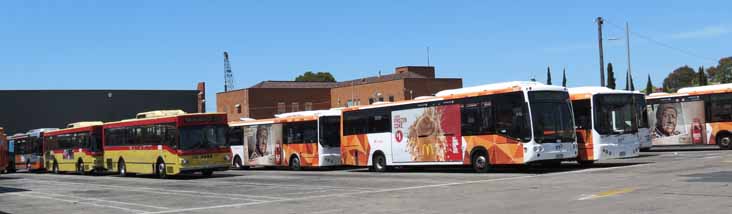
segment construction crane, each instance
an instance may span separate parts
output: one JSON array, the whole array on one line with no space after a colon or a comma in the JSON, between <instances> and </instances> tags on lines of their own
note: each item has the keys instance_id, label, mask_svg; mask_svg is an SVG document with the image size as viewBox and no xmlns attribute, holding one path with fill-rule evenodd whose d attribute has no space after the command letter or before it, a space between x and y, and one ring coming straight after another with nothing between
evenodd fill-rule
<instances>
[{"instance_id":1,"label":"construction crane","mask_svg":"<svg viewBox=\"0 0 732 214\"><path fill-rule=\"evenodd\" d=\"M233 72L232 74L231 67L229 61L229 56L227 52L225 50L224 53L224 62L225 82L225 92L231 89L234 89Z\"/></svg>"}]
</instances>

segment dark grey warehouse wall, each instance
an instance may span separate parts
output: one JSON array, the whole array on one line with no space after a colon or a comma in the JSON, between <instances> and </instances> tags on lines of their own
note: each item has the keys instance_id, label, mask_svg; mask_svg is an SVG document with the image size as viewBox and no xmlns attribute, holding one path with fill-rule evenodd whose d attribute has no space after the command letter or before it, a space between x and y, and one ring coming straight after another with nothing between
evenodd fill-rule
<instances>
[{"instance_id":1,"label":"dark grey warehouse wall","mask_svg":"<svg viewBox=\"0 0 732 214\"><path fill-rule=\"evenodd\" d=\"M85 121L102 121L106 122L134 118L136 113L155 110L180 109L189 112L197 112L197 97L198 91L194 90L0 90L0 127L4 127L9 135L30 130L36 128L61 128L72 122Z\"/></svg>"}]
</instances>

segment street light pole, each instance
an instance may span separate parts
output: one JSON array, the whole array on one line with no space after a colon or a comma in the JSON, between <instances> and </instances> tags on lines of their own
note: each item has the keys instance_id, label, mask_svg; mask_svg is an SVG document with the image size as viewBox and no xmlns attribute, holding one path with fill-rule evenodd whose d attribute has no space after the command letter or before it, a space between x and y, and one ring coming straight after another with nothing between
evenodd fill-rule
<instances>
[{"instance_id":1,"label":"street light pole","mask_svg":"<svg viewBox=\"0 0 732 214\"><path fill-rule=\"evenodd\" d=\"M626 76L626 83L628 86L629 87L628 90L630 90L631 82L629 81L632 81L631 61L630 54L630 48L629 41L630 43L629 30L629 26L627 21L626 24L626 29L625 27L626 35L626 43L627 63L627 70L628 74Z\"/></svg>"},{"instance_id":2,"label":"street light pole","mask_svg":"<svg viewBox=\"0 0 732 214\"><path fill-rule=\"evenodd\" d=\"M603 53L602 28L603 21L602 17L598 17L596 18L596 22L598 25L598 36L599 54L600 72L600 76L601 86L605 87L604 61L603 57Z\"/></svg>"}]
</instances>

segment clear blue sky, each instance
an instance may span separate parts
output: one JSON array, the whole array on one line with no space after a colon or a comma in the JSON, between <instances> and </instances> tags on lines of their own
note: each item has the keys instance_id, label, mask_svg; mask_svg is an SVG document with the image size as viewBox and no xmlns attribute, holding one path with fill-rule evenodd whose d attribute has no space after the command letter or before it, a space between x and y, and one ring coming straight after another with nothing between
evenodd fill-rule
<instances>
[{"instance_id":1,"label":"clear blue sky","mask_svg":"<svg viewBox=\"0 0 732 214\"><path fill-rule=\"evenodd\" d=\"M264 80L291 80L303 71L330 71L339 81L391 71L397 66L426 64L425 49L431 46L431 60L440 77L463 77L465 86L513 80L528 80L532 75L544 82L547 65L552 67L554 84L561 84L561 69L566 66L569 86L595 85L599 83L595 17L602 16L608 20L604 35L621 40L606 41L606 62L613 62L620 87L624 86L623 73L626 67L623 29L616 27L630 21L631 30L674 47L690 51L694 56L677 52L631 35L633 69L638 89L645 86L648 73L658 86L669 71L679 66L713 66L720 57L732 55L732 1L510 1L366 1L178 1L76 1L72 3L15 1L5 2L0 9L0 89L194 89L197 81L207 82L209 112L215 109L215 93L223 90L223 51L229 51L237 87L247 87Z\"/></svg>"}]
</instances>

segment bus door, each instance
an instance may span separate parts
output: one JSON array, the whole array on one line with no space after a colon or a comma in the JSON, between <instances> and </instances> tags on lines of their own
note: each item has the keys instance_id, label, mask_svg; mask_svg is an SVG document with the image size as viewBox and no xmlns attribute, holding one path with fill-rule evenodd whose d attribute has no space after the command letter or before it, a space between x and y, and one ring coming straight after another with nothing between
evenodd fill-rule
<instances>
[{"instance_id":1,"label":"bus door","mask_svg":"<svg viewBox=\"0 0 732 214\"><path fill-rule=\"evenodd\" d=\"M325 166L340 165L341 160L340 159L341 152L340 147L340 116L325 116L319 118L318 127L318 141L320 156L320 165Z\"/></svg>"},{"instance_id":2,"label":"bus door","mask_svg":"<svg viewBox=\"0 0 732 214\"><path fill-rule=\"evenodd\" d=\"M392 162L461 162L463 158L463 145L461 133L460 106L455 104L450 105L434 106L421 108L393 111L392 114L392 142L391 146L392 154Z\"/></svg>"}]
</instances>

